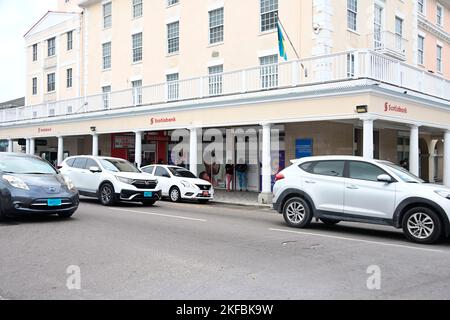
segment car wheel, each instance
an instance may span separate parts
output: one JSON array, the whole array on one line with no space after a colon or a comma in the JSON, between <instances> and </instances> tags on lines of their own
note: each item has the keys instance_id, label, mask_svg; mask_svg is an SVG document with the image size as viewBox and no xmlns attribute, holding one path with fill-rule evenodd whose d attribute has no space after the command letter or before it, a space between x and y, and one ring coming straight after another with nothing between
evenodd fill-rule
<instances>
[{"instance_id":1,"label":"car wheel","mask_svg":"<svg viewBox=\"0 0 450 320\"><path fill-rule=\"evenodd\" d=\"M428 208L422 207L418 207L407 211L402 221L403 231L406 237L410 240L414 242L425 244L432 244L437 242L440 238L442 234L442 223L438 215L432 210Z\"/></svg>"},{"instance_id":2,"label":"car wheel","mask_svg":"<svg viewBox=\"0 0 450 320\"><path fill-rule=\"evenodd\" d=\"M144 206L152 206L157 202L154 200L147 200L142 202Z\"/></svg>"},{"instance_id":3,"label":"car wheel","mask_svg":"<svg viewBox=\"0 0 450 320\"><path fill-rule=\"evenodd\" d=\"M101 186L99 195L100 201L104 206L110 206L114 205L115 201L114 196L114 188L110 183L106 183Z\"/></svg>"},{"instance_id":4,"label":"car wheel","mask_svg":"<svg viewBox=\"0 0 450 320\"><path fill-rule=\"evenodd\" d=\"M330 225L330 226L338 224L341 221L339 220L332 219L326 218L320 218L321 221L326 225Z\"/></svg>"},{"instance_id":5,"label":"car wheel","mask_svg":"<svg viewBox=\"0 0 450 320\"><path fill-rule=\"evenodd\" d=\"M71 212L67 213L58 213L58 216L61 218L66 218L64 219L71 218L74 213L75 212Z\"/></svg>"},{"instance_id":6,"label":"car wheel","mask_svg":"<svg viewBox=\"0 0 450 320\"><path fill-rule=\"evenodd\" d=\"M286 222L289 226L298 228L302 228L307 227L310 223L312 219L312 213L309 205L304 199L295 197L297 198L292 198L288 200L285 204L283 208L283 215Z\"/></svg>"},{"instance_id":7,"label":"car wheel","mask_svg":"<svg viewBox=\"0 0 450 320\"><path fill-rule=\"evenodd\" d=\"M179 202L181 197L180 194L180 189L179 191L178 187L173 187L170 189L169 196L171 201L174 202Z\"/></svg>"},{"instance_id":8,"label":"car wheel","mask_svg":"<svg viewBox=\"0 0 450 320\"><path fill-rule=\"evenodd\" d=\"M201 204L205 204L209 203L209 200L205 199L202 199L197 201Z\"/></svg>"}]
</instances>

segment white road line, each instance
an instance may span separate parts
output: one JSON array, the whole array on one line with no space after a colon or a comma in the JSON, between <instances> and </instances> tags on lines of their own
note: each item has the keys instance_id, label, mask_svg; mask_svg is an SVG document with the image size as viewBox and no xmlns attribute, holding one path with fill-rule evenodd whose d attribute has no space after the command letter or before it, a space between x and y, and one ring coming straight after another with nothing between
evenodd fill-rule
<instances>
[{"instance_id":1,"label":"white road line","mask_svg":"<svg viewBox=\"0 0 450 320\"><path fill-rule=\"evenodd\" d=\"M203 219L192 218L188 217L173 215L162 214L149 212L132 210L125 209L111 208L110 209L110 210L126 212L143 214L155 216L165 217L170 218L188 220L202 222L207 222L207 220Z\"/></svg>"},{"instance_id":2,"label":"white road line","mask_svg":"<svg viewBox=\"0 0 450 320\"><path fill-rule=\"evenodd\" d=\"M328 238L351 241L378 245L387 246L397 247L409 249L426 251L443 253L444 251L443 250L423 248L411 246L394 244L374 241L365 240L352 238L343 237L327 235L307 232L293 231L292 230L280 229L269 228L270 231L274 231L281 232L297 234L302 235L308 235L327 238Z\"/></svg>"}]
</instances>

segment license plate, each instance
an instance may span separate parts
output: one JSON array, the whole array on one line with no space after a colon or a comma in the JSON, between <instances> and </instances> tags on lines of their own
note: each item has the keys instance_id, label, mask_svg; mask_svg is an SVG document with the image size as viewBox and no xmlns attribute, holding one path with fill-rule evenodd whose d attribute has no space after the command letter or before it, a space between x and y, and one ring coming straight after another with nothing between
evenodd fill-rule
<instances>
[{"instance_id":1,"label":"license plate","mask_svg":"<svg viewBox=\"0 0 450 320\"><path fill-rule=\"evenodd\" d=\"M51 207L61 206L62 204L62 200L60 199L49 199L47 200L47 204L50 208Z\"/></svg>"},{"instance_id":2,"label":"license plate","mask_svg":"<svg viewBox=\"0 0 450 320\"><path fill-rule=\"evenodd\" d=\"M209 195L210 195L208 191L204 191L203 194L203 196L209 197Z\"/></svg>"},{"instance_id":3,"label":"license plate","mask_svg":"<svg viewBox=\"0 0 450 320\"><path fill-rule=\"evenodd\" d=\"M144 197L147 198L151 198L153 196L153 192L144 192Z\"/></svg>"}]
</instances>

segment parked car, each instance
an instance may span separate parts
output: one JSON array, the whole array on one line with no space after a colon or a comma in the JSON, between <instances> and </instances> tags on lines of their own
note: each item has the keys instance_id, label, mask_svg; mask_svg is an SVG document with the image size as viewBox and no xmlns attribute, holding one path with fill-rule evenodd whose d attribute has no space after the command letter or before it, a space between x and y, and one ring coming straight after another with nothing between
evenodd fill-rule
<instances>
[{"instance_id":1,"label":"parked car","mask_svg":"<svg viewBox=\"0 0 450 320\"><path fill-rule=\"evenodd\" d=\"M304 228L309 225L313 217L317 218L326 224L331 225L344 221L349 221L388 225L397 228L402 228L405 235L411 241L427 244L436 243L441 237L450 235L449 215L450 211L450 189L441 185L430 184L426 183L406 170L390 162L345 156L329 156L325 157L311 157L293 161L291 166L280 172L276 177L273 202L275 208L278 212L282 213L287 224L292 227Z\"/></svg>"},{"instance_id":2,"label":"parked car","mask_svg":"<svg viewBox=\"0 0 450 320\"><path fill-rule=\"evenodd\" d=\"M38 157L30 155L9 153L0 153L0 219L12 216L20 216L34 214L56 214L64 218L71 217L77 209L79 204L79 199L78 192L71 181L67 178L59 174L56 169L44 160Z\"/></svg>"},{"instance_id":3,"label":"parked car","mask_svg":"<svg viewBox=\"0 0 450 320\"><path fill-rule=\"evenodd\" d=\"M91 197L98 198L103 205L108 206L113 206L117 201L132 202L140 202L146 205L152 205L161 198L161 188L159 187L158 180L151 176L142 172L126 160L108 157L80 156L66 158L59 167L62 174L71 179L81 195Z\"/></svg>"},{"instance_id":4,"label":"parked car","mask_svg":"<svg viewBox=\"0 0 450 320\"><path fill-rule=\"evenodd\" d=\"M207 203L214 198L214 190L210 182L197 178L193 173L186 169L178 166L162 165L151 165L142 168L142 171L154 175L160 183L162 191L162 196L167 197L173 202L177 202L182 199L191 200L196 200L200 203Z\"/></svg>"}]
</instances>

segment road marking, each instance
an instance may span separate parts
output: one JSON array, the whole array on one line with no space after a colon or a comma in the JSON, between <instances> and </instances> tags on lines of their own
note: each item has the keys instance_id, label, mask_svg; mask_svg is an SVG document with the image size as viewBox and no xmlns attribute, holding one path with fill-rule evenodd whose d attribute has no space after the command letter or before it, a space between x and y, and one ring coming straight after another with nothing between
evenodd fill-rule
<instances>
[{"instance_id":1,"label":"road marking","mask_svg":"<svg viewBox=\"0 0 450 320\"><path fill-rule=\"evenodd\" d=\"M158 216L170 218L187 220L203 222L207 222L207 220L203 219L192 218L188 217L173 215L162 214L149 212L140 211L134 210L122 209L114 208L110 208L110 210L128 212L133 213L137 213L155 216Z\"/></svg>"},{"instance_id":2,"label":"road marking","mask_svg":"<svg viewBox=\"0 0 450 320\"><path fill-rule=\"evenodd\" d=\"M365 240L352 238L343 237L327 235L307 232L294 231L290 230L282 229L269 228L270 231L274 231L281 232L298 234L303 235L310 235L320 237L336 239L343 240L358 242L366 243L371 244L396 247L418 250L426 251L443 253L444 251L443 250L423 248L411 246L395 244L388 243L382 242Z\"/></svg>"}]
</instances>

